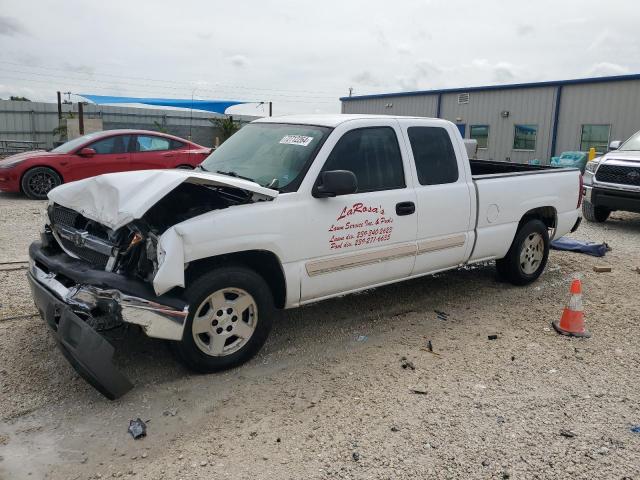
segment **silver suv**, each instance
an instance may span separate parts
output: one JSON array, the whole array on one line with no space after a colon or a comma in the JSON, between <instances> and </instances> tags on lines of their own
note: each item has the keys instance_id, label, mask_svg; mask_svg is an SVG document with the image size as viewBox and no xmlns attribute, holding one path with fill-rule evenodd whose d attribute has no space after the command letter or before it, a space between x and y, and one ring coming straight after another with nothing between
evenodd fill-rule
<instances>
[{"instance_id":1,"label":"silver suv","mask_svg":"<svg viewBox=\"0 0 640 480\"><path fill-rule=\"evenodd\" d=\"M583 214L586 219L593 222L605 222L612 211L618 210L636 212L640 213L640 132L636 132L626 142L614 141L610 143L608 153L587 163L584 175L584 191Z\"/></svg>"}]
</instances>

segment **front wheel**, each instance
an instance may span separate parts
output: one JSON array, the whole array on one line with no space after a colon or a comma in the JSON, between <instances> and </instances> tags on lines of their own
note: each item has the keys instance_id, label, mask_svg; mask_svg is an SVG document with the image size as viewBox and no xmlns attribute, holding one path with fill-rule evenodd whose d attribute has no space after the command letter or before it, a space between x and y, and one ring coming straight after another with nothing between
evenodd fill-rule
<instances>
[{"instance_id":1,"label":"front wheel","mask_svg":"<svg viewBox=\"0 0 640 480\"><path fill-rule=\"evenodd\" d=\"M24 173L21 182L21 187L24 194L31 199L42 200L47 199L47 193L62 183L62 180L59 174L53 170L47 167L35 167Z\"/></svg>"},{"instance_id":2,"label":"front wheel","mask_svg":"<svg viewBox=\"0 0 640 480\"><path fill-rule=\"evenodd\" d=\"M608 218L611 212L612 211L604 207L598 207L587 201L583 201L582 209L584 217L589 221L599 223L605 222Z\"/></svg>"},{"instance_id":3,"label":"front wheel","mask_svg":"<svg viewBox=\"0 0 640 480\"><path fill-rule=\"evenodd\" d=\"M186 296L189 301L189 314L186 322L182 340L173 344L178 357L188 368L201 373L209 373L238 366L253 357L263 345L270 331L275 310L272 293L263 278L252 270L242 266L231 266L218 268L198 278L186 291Z\"/></svg>"},{"instance_id":4,"label":"front wheel","mask_svg":"<svg viewBox=\"0 0 640 480\"><path fill-rule=\"evenodd\" d=\"M530 220L519 229L506 256L496 261L496 267L500 276L515 285L526 285L536 280L541 274L546 266L549 250L549 237L546 225L539 220Z\"/></svg>"}]
</instances>

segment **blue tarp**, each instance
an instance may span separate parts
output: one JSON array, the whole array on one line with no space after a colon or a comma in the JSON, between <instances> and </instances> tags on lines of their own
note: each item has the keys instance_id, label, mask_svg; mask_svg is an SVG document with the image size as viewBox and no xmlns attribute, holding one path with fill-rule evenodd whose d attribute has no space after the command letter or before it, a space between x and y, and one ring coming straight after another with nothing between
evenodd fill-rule
<instances>
[{"instance_id":1,"label":"blue tarp","mask_svg":"<svg viewBox=\"0 0 640 480\"><path fill-rule=\"evenodd\" d=\"M585 242L565 237L560 237L549 244L552 249L577 252L599 257L605 256L606 252L611 248L605 243L598 244L591 242Z\"/></svg>"},{"instance_id":2,"label":"blue tarp","mask_svg":"<svg viewBox=\"0 0 640 480\"><path fill-rule=\"evenodd\" d=\"M101 95L78 94L96 104L111 104L124 103L129 104L134 103L157 106L172 107L200 110L224 114L227 108L236 105L254 102L219 100L203 100L181 99L148 98L132 97L105 96Z\"/></svg>"}]
</instances>

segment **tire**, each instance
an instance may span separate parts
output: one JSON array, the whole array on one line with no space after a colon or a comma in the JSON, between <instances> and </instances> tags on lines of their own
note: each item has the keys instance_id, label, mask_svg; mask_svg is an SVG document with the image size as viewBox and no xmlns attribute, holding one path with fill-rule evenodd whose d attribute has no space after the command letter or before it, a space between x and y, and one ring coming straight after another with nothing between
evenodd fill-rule
<instances>
[{"instance_id":1,"label":"tire","mask_svg":"<svg viewBox=\"0 0 640 480\"><path fill-rule=\"evenodd\" d=\"M182 340L172 345L180 361L192 370L201 373L210 373L228 369L242 364L254 356L264 344L271 328L275 310L272 292L263 278L254 271L242 266L228 266L218 268L199 277L185 292L190 305ZM247 335L246 339L236 333Z\"/></svg>"},{"instance_id":2,"label":"tire","mask_svg":"<svg viewBox=\"0 0 640 480\"><path fill-rule=\"evenodd\" d=\"M582 207L583 215L588 221L593 222L600 223L605 222L608 218L611 212L612 211L604 207L595 207L591 202L584 201Z\"/></svg>"},{"instance_id":3,"label":"tire","mask_svg":"<svg viewBox=\"0 0 640 480\"><path fill-rule=\"evenodd\" d=\"M549 249L549 241L548 230L545 224L539 220L530 220L518 230L511 246L506 256L496 261L496 266L499 276L515 285L526 285L536 280L544 270L548 259Z\"/></svg>"},{"instance_id":4,"label":"tire","mask_svg":"<svg viewBox=\"0 0 640 480\"><path fill-rule=\"evenodd\" d=\"M47 167L34 167L24 173L21 180L21 188L23 193L30 199L41 200L47 199L47 193L54 188L62 184L62 180L59 174L52 169Z\"/></svg>"}]
</instances>

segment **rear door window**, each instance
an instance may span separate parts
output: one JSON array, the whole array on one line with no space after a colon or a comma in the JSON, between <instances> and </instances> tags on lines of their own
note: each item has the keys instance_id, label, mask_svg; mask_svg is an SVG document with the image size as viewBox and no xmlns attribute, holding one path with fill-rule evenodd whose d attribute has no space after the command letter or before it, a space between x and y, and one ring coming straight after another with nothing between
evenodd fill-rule
<instances>
[{"instance_id":1,"label":"rear door window","mask_svg":"<svg viewBox=\"0 0 640 480\"><path fill-rule=\"evenodd\" d=\"M353 172L357 178L358 192L369 192L405 188L405 180L401 153L395 131L390 127L369 127L350 131L342 136L332 151L323 167L323 171L338 170L347 170Z\"/></svg>"},{"instance_id":2,"label":"rear door window","mask_svg":"<svg viewBox=\"0 0 640 480\"><path fill-rule=\"evenodd\" d=\"M448 132L443 127L408 127L408 134L413 154L420 185L436 185L456 182L459 176L457 160Z\"/></svg>"},{"instance_id":3,"label":"rear door window","mask_svg":"<svg viewBox=\"0 0 640 480\"><path fill-rule=\"evenodd\" d=\"M136 149L138 152L161 151L170 149L170 140L166 138L162 137L155 136L149 135L148 136L142 135L138 135L136 142Z\"/></svg>"}]
</instances>

